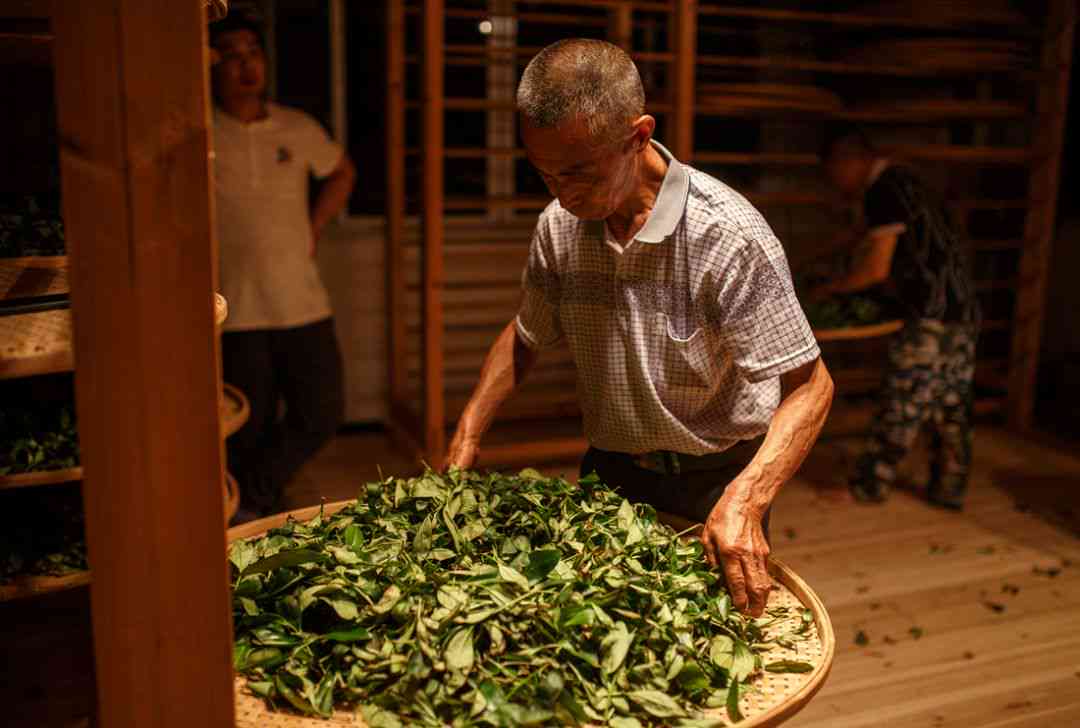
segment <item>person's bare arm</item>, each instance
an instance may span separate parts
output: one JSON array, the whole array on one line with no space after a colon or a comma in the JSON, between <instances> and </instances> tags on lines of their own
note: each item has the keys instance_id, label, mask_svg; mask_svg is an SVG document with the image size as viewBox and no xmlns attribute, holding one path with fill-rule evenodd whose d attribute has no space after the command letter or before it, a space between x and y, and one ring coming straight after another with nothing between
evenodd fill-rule
<instances>
[{"instance_id":1,"label":"person's bare arm","mask_svg":"<svg viewBox=\"0 0 1080 728\"><path fill-rule=\"evenodd\" d=\"M795 474L817 439L830 409L834 389L832 380L821 357L781 376L782 400L772 419L762 446L748 465L728 486L706 521L701 537L709 564L723 568L734 605L757 617L763 614L771 585L766 562L770 552L760 521L783 484Z\"/></svg>"},{"instance_id":2,"label":"person's bare arm","mask_svg":"<svg viewBox=\"0 0 1080 728\"><path fill-rule=\"evenodd\" d=\"M338 164L325 180L316 199L311 215L311 225L312 231L310 253L314 257L317 247L318 241L327 224L344 208L354 187L356 176L355 166L347 155L343 154Z\"/></svg>"},{"instance_id":3,"label":"person's bare arm","mask_svg":"<svg viewBox=\"0 0 1080 728\"><path fill-rule=\"evenodd\" d=\"M444 467L471 468L475 463L481 439L490 426L499 407L521 383L536 361L538 353L526 345L517 333L515 323L511 322L500 334L489 351L482 368L479 381L461 417L449 447Z\"/></svg>"},{"instance_id":4,"label":"person's bare arm","mask_svg":"<svg viewBox=\"0 0 1080 728\"><path fill-rule=\"evenodd\" d=\"M871 229L866 232L863 242L858 246L863 249L849 272L845 275L816 288L811 294L812 298L823 298L836 293L852 293L865 290L888 279L897 242L907 227L902 223L896 223Z\"/></svg>"}]
</instances>

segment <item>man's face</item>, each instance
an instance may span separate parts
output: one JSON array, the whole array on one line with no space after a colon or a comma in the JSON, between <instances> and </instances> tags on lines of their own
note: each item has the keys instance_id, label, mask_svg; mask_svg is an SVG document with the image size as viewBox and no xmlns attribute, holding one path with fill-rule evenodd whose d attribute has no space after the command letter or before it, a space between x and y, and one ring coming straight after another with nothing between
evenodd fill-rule
<instances>
[{"instance_id":1,"label":"man's face","mask_svg":"<svg viewBox=\"0 0 1080 728\"><path fill-rule=\"evenodd\" d=\"M848 197L854 197L861 193L865 175L865 164L863 160L853 156L832 155L824 164L824 172L831 185L844 195Z\"/></svg>"},{"instance_id":2,"label":"man's face","mask_svg":"<svg viewBox=\"0 0 1080 728\"><path fill-rule=\"evenodd\" d=\"M580 219L601 220L611 216L633 189L633 167L636 155L629 129L626 140L613 144L604 144L590 138L583 122L575 120L553 128L534 127L523 119L521 123L523 141L529 161L539 172L551 194L558 198L563 208Z\"/></svg>"},{"instance_id":3,"label":"man's face","mask_svg":"<svg viewBox=\"0 0 1080 728\"><path fill-rule=\"evenodd\" d=\"M217 38L214 47L221 59L214 67L214 81L217 94L222 98L262 97L266 88L266 65L264 52L255 33L242 29L223 33Z\"/></svg>"}]
</instances>

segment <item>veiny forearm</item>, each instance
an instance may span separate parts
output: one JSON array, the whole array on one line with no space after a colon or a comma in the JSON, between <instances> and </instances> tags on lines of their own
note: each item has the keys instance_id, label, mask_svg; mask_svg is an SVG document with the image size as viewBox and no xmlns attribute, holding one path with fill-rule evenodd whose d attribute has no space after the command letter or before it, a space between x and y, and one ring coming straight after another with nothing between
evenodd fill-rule
<instances>
[{"instance_id":1,"label":"veiny forearm","mask_svg":"<svg viewBox=\"0 0 1080 728\"><path fill-rule=\"evenodd\" d=\"M819 436L831 406L834 388L832 380L821 358L807 366L808 371L785 380L788 387L774 416L761 447L751 462L729 486L722 499L728 507L740 509L759 518L768 509L782 486L796 473Z\"/></svg>"},{"instance_id":2,"label":"veiny forearm","mask_svg":"<svg viewBox=\"0 0 1080 728\"><path fill-rule=\"evenodd\" d=\"M345 159L340 167L328 177L320 190L315 202L311 215L312 227L316 237L321 234L326 225L344 208L353 190L355 179L355 171L352 163Z\"/></svg>"},{"instance_id":3,"label":"veiny forearm","mask_svg":"<svg viewBox=\"0 0 1080 728\"><path fill-rule=\"evenodd\" d=\"M521 383L537 359L537 353L526 346L518 337L515 325L512 321L500 334L491 348L482 367L479 381L462 415L459 427L466 438L478 442L490 426L498 409Z\"/></svg>"}]
</instances>

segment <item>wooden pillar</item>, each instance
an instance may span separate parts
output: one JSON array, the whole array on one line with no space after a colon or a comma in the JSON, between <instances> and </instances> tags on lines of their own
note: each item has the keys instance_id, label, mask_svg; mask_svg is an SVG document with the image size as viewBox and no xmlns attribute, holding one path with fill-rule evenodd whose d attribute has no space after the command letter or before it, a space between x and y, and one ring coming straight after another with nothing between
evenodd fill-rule
<instances>
[{"instance_id":1,"label":"wooden pillar","mask_svg":"<svg viewBox=\"0 0 1080 728\"><path fill-rule=\"evenodd\" d=\"M423 418L423 444L428 462L437 468L443 458L445 443L445 413L443 365L443 326L442 293L444 281L443 267L444 149L444 0L424 0L423 11L422 97L421 101L423 170L422 193L423 208L422 217L423 256L422 287L424 407Z\"/></svg>"},{"instance_id":2,"label":"wooden pillar","mask_svg":"<svg viewBox=\"0 0 1080 728\"><path fill-rule=\"evenodd\" d=\"M692 161L694 148L693 131L694 120L697 23L697 0L681 0L675 4L674 19L675 33L673 75L673 141L672 152L677 159L686 162Z\"/></svg>"},{"instance_id":3,"label":"wooden pillar","mask_svg":"<svg viewBox=\"0 0 1080 728\"><path fill-rule=\"evenodd\" d=\"M1046 294L1047 275L1054 234L1062 151L1064 138L1074 35L1077 13L1077 0L1055 0L1050 3L1042 56L1043 77L1040 81L1033 147L1034 155L1029 182L1030 203L1026 219L1009 366L1009 421L1013 427L1026 428L1032 424Z\"/></svg>"},{"instance_id":4,"label":"wooden pillar","mask_svg":"<svg viewBox=\"0 0 1080 728\"><path fill-rule=\"evenodd\" d=\"M65 223L69 248L79 426L83 457L87 543L92 572L91 601L100 726L156 728L224 727L234 725L230 614L222 478L222 443L219 431L219 356L212 299L217 261L210 190L208 89L205 11L202 3L167 0L57 0L53 3L54 51Z\"/></svg>"},{"instance_id":5,"label":"wooden pillar","mask_svg":"<svg viewBox=\"0 0 1080 728\"><path fill-rule=\"evenodd\" d=\"M619 46L627 52L631 52L633 39L633 6L628 2L623 2L609 9L609 29L608 34L610 42Z\"/></svg>"},{"instance_id":6,"label":"wooden pillar","mask_svg":"<svg viewBox=\"0 0 1080 728\"><path fill-rule=\"evenodd\" d=\"M404 401L407 376L405 354L406 328L404 302L405 281L403 267L404 226L406 204L405 181L406 150L405 141L405 16L403 0L389 0L387 6L387 92L386 125L387 161L386 233L388 349L388 394L387 411L392 419L395 407Z\"/></svg>"}]
</instances>

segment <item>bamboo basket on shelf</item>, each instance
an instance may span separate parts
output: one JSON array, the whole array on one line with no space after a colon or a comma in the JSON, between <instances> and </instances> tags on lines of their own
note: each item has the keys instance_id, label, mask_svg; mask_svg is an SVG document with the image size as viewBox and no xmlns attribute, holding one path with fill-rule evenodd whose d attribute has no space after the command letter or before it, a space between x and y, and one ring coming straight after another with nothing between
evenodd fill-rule
<instances>
[{"instance_id":1,"label":"bamboo basket on shelf","mask_svg":"<svg viewBox=\"0 0 1080 728\"><path fill-rule=\"evenodd\" d=\"M800 643L797 659L814 664L813 672L799 674L762 673L744 693L739 706L745 720L738 723L739 728L767 728L780 725L804 707L822 686L830 671L835 652L835 637L829 617L822 601L799 576L781 561L771 558L769 565L775 588L770 596L769 605L811 610L814 621L813 633L805 643ZM336 711L331 719L314 718L291 712L271 710L264 700L250 693L242 676L237 676L235 683L236 728L317 728L321 726L366 726L360 715L349 711ZM305 521L315 517L322 511L331 515L354 502L343 501L335 503L290 511L254 521L229 529L228 542L261 536L269 530L283 525L290 519ZM660 514L660 519L677 530L684 530L692 524L684 519L666 514ZM729 720L724 710L714 710L707 713L709 717L728 725ZM778 659L792 655L775 645L765 656L776 650Z\"/></svg>"},{"instance_id":2,"label":"bamboo basket on shelf","mask_svg":"<svg viewBox=\"0 0 1080 728\"><path fill-rule=\"evenodd\" d=\"M898 331L903 328L903 320L890 320L873 324L829 329L815 329L813 333L818 342L870 339L889 335Z\"/></svg>"}]
</instances>

